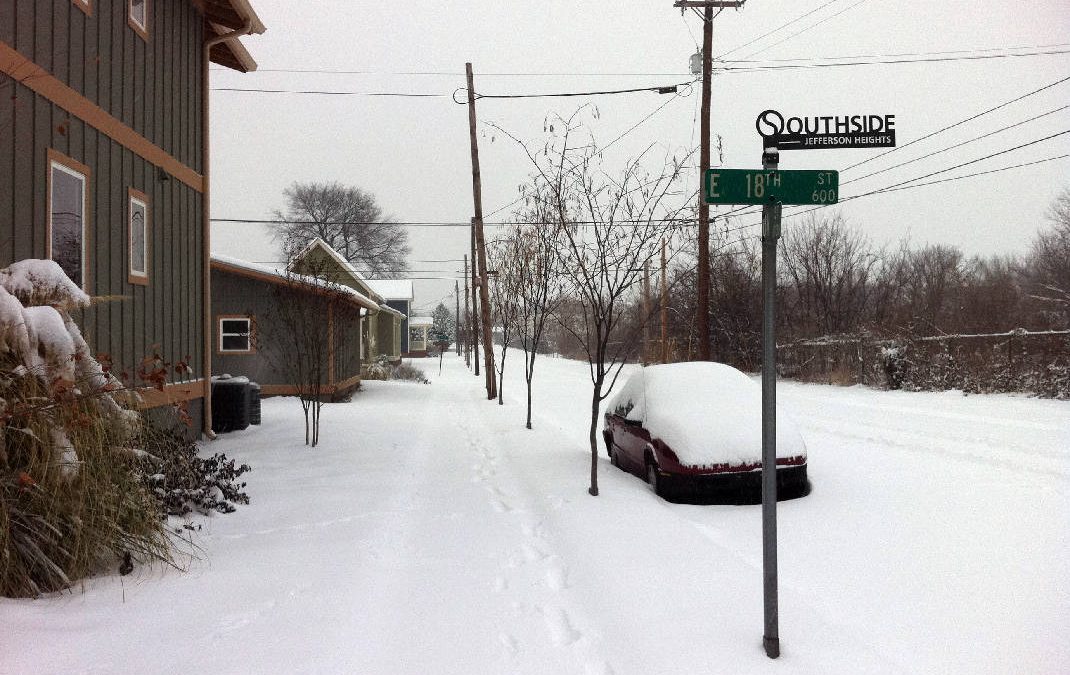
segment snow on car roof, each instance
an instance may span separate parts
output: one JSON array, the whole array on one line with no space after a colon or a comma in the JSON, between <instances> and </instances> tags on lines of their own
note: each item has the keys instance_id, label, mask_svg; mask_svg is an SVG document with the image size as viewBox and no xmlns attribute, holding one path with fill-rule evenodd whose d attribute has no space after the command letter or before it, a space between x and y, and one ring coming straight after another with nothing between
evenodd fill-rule
<instances>
[{"instance_id":1,"label":"snow on car roof","mask_svg":"<svg viewBox=\"0 0 1070 675\"><path fill-rule=\"evenodd\" d=\"M735 465L761 462L761 389L751 378L731 366L709 362L689 362L646 367L633 374L609 404L608 412L641 422L653 437L660 438L677 456L683 465L701 467L724 464ZM778 405L777 412L777 458L805 456L806 448L802 438L788 414Z\"/></svg>"}]
</instances>

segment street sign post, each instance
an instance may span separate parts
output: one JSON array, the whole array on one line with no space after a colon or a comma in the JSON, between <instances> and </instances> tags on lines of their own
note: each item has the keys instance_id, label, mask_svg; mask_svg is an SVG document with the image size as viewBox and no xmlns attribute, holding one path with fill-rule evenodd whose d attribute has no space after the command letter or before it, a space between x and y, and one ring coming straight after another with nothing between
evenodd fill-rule
<instances>
[{"instance_id":1,"label":"street sign post","mask_svg":"<svg viewBox=\"0 0 1070 675\"><path fill-rule=\"evenodd\" d=\"M779 171L775 169L711 169L706 172L704 183L705 201L710 204L744 204L763 205L773 201L789 205L824 205L838 203L839 171L829 170L793 170Z\"/></svg>"}]
</instances>

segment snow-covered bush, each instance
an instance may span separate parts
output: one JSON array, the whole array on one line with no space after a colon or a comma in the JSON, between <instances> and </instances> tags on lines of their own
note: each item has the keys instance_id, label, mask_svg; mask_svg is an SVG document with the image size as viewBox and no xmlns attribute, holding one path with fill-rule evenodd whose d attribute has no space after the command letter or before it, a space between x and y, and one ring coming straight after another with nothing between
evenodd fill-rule
<instances>
[{"instance_id":1,"label":"snow-covered bush","mask_svg":"<svg viewBox=\"0 0 1070 675\"><path fill-rule=\"evenodd\" d=\"M370 380L398 380L409 381L430 384L423 371L406 363L394 364L388 356L379 356L373 364L369 365L363 378Z\"/></svg>"},{"instance_id":2,"label":"snow-covered bush","mask_svg":"<svg viewBox=\"0 0 1070 675\"><path fill-rule=\"evenodd\" d=\"M140 559L169 559L169 545L154 499L141 485L130 443L141 427L141 416L121 405L129 402L123 387L91 353L69 311L89 305L89 299L53 261L25 260L0 271L0 596L32 596L61 589L128 553Z\"/></svg>"},{"instance_id":3,"label":"snow-covered bush","mask_svg":"<svg viewBox=\"0 0 1070 675\"><path fill-rule=\"evenodd\" d=\"M230 513L235 510L234 504L249 504L249 497L244 491L246 484L237 480L251 469L246 463L236 467L235 462L219 452L205 459L198 455L198 446L186 439L180 430L162 431L147 427L138 445L143 486L156 498L162 516L185 516L195 511L203 515L213 512Z\"/></svg>"}]
</instances>

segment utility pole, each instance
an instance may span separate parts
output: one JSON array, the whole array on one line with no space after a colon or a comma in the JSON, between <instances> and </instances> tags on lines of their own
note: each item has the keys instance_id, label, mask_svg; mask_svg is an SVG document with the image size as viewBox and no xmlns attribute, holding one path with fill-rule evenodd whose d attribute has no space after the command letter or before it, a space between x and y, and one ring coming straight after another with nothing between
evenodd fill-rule
<instances>
[{"instance_id":1,"label":"utility pole","mask_svg":"<svg viewBox=\"0 0 1070 675\"><path fill-rule=\"evenodd\" d=\"M459 282L455 279L455 332L454 339L456 351L456 355L459 357L461 353L460 331L462 324L461 325L460 308L460 299Z\"/></svg>"},{"instance_id":2,"label":"utility pole","mask_svg":"<svg viewBox=\"0 0 1070 675\"><path fill-rule=\"evenodd\" d=\"M474 217L471 229L471 254L472 258L471 277L472 308L471 321L471 328L472 346L474 366L474 373L477 377L480 375L479 356L478 304L477 289L477 274L475 252L475 236Z\"/></svg>"},{"instance_id":3,"label":"utility pole","mask_svg":"<svg viewBox=\"0 0 1070 675\"><path fill-rule=\"evenodd\" d=\"M650 264L648 259L644 264L643 291L643 304L642 308L643 316L643 331L641 355L641 361L644 366L648 365L649 361L649 323L652 317L652 310L650 294Z\"/></svg>"},{"instance_id":4,"label":"utility pole","mask_svg":"<svg viewBox=\"0 0 1070 675\"><path fill-rule=\"evenodd\" d=\"M468 257L466 253L464 256L465 298L464 330L465 340L464 349L465 355L466 367L471 367L471 338L470 340L472 322L469 306L469 284Z\"/></svg>"},{"instance_id":5,"label":"utility pole","mask_svg":"<svg viewBox=\"0 0 1070 675\"><path fill-rule=\"evenodd\" d=\"M666 257L666 247L665 240L662 238L661 245L661 348L662 346L661 363L669 363L668 330L668 306L669 298L667 282Z\"/></svg>"},{"instance_id":6,"label":"utility pole","mask_svg":"<svg viewBox=\"0 0 1070 675\"><path fill-rule=\"evenodd\" d=\"M466 65L467 90L473 182L473 192L475 215L473 221L475 237L479 279L480 312L482 328L487 396L489 401L497 397L493 349L491 331L491 315L486 260L486 250L483 227L483 218L481 198L481 180L478 153L475 102L472 65L469 61Z\"/></svg>"},{"instance_id":7,"label":"utility pole","mask_svg":"<svg viewBox=\"0 0 1070 675\"><path fill-rule=\"evenodd\" d=\"M702 80L700 142L700 181L704 186L704 178L710 166L710 141L712 41L713 8L740 8L744 0L723 1L719 0L678 0L673 7L703 9ZM709 205L705 202L704 188L698 192L698 275L696 319L698 327L699 360L707 361L711 359L710 336L709 218Z\"/></svg>"}]
</instances>

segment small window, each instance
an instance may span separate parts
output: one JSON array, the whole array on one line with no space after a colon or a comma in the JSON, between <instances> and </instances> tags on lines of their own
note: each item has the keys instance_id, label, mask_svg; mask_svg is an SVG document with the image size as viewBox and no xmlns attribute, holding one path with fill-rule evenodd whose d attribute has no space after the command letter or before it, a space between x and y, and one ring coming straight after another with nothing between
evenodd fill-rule
<instances>
[{"instance_id":1,"label":"small window","mask_svg":"<svg viewBox=\"0 0 1070 675\"><path fill-rule=\"evenodd\" d=\"M89 168L57 152L50 150L49 155L49 191L47 251L48 257L58 263L68 277L83 289L87 288L85 267L86 249L86 230Z\"/></svg>"},{"instance_id":2,"label":"small window","mask_svg":"<svg viewBox=\"0 0 1070 675\"><path fill-rule=\"evenodd\" d=\"M128 218L129 270L128 279L130 283L143 285L148 283L148 250L149 216L148 199L146 195L130 188L129 193Z\"/></svg>"},{"instance_id":3,"label":"small window","mask_svg":"<svg viewBox=\"0 0 1070 675\"><path fill-rule=\"evenodd\" d=\"M219 317L219 353L252 353L252 320L247 317Z\"/></svg>"},{"instance_id":4,"label":"small window","mask_svg":"<svg viewBox=\"0 0 1070 675\"><path fill-rule=\"evenodd\" d=\"M92 15L92 0L73 0L73 4L87 15L90 16Z\"/></svg>"},{"instance_id":5,"label":"small window","mask_svg":"<svg viewBox=\"0 0 1070 675\"><path fill-rule=\"evenodd\" d=\"M143 38L148 40L148 6L149 0L128 0L129 5L128 24Z\"/></svg>"}]
</instances>

